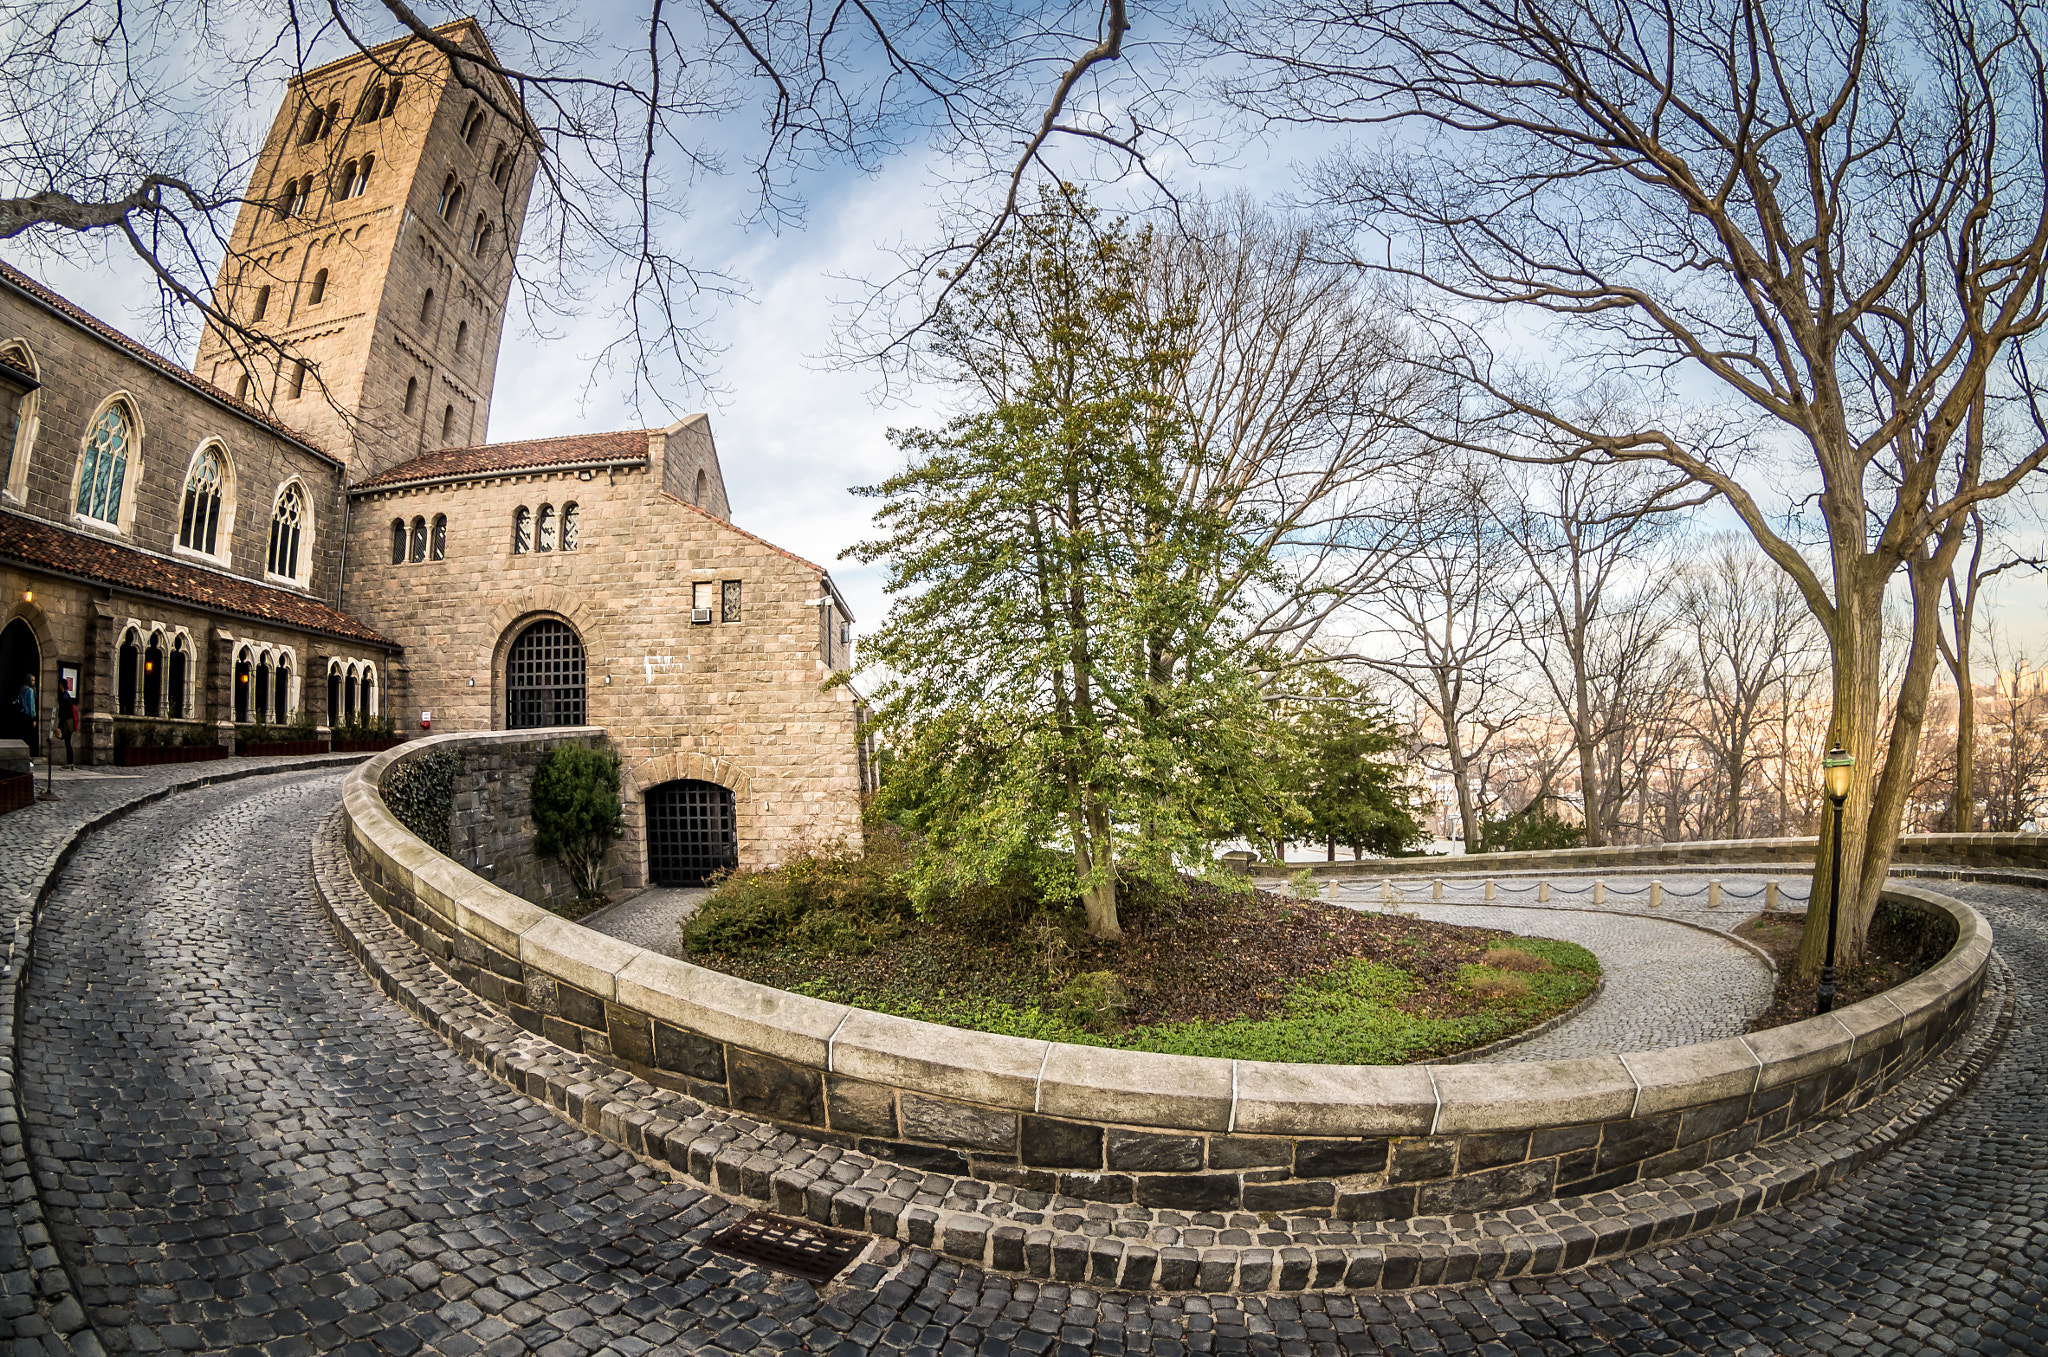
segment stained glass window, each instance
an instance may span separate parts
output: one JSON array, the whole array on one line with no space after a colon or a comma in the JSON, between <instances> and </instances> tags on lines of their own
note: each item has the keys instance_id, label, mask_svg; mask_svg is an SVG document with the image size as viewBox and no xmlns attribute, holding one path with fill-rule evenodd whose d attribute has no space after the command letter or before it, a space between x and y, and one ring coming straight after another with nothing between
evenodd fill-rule
<instances>
[{"instance_id":1,"label":"stained glass window","mask_svg":"<svg viewBox=\"0 0 2048 1357\"><path fill-rule=\"evenodd\" d=\"M185 487L178 542L184 547L211 555L216 553L218 522L220 513L224 470L221 456L216 448L206 448L195 459Z\"/></svg>"},{"instance_id":2,"label":"stained glass window","mask_svg":"<svg viewBox=\"0 0 2048 1357\"><path fill-rule=\"evenodd\" d=\"M79 515L111 523L118 522L130 440L130 425L122 406L115 404L107 408L94 424L84 450L76 510Z\"/></svg>"},{"instance_id":3,"label":"stained glass window","mask_svg":"<svg viewBox=\"0 0 2048 1357\"><path fill-rule=\"evenodd\" d=\"M297 580L300 573L300 552L304 511L304 500L299 486L295 483L288 486L278 500L272 519L266 567L271 574Z\"/></svg>"}]
</instances>

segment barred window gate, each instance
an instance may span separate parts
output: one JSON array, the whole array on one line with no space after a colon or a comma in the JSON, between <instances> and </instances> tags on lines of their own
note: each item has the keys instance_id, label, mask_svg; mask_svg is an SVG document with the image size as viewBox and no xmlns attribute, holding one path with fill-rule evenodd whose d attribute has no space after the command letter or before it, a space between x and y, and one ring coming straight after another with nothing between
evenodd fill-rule
<instances>
[{"instance_id":1,"label":"barred window gate","mask_svg":"<svg viewBox=\"0 0 2048 1357\"><path fill-rule=\"evenodd\" d=\"M714 872L737 865L734 794L727 788L701 780L678 780L650 788L645 795L650 880L657 885L704 885Z\"/></svg>"},{"instance_id":2,"label":"barred window gate","mask_svg":"<svg viewBox=\"0 0 2048 1357\"><path fill-rule=\"evenodd\" d=\"M526 629L513 644L507 662L507 729L516 729L583 725L585 721L585 654L578 636L565 622L545 618Z\"/></svg>"}]
</instances>

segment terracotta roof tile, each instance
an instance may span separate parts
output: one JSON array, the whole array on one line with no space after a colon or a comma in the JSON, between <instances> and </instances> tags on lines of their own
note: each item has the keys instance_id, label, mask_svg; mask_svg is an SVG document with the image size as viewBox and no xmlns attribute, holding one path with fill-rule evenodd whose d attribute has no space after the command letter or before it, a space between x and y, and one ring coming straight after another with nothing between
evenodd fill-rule
<instances>
[{"instance_id":1,"label":"terracotta roof tile","mask_svg":"<svg viewBox=\"0 0 2048 1357\"><path fill-rule=\"evenodd\" d=\"M403 648L342 612L296 592L155 555L9 511L0 511L0 558L210 610L395 649Z\"/></svg>"},{"instance_id":2,"label":"terracotta roof tile","mask_svg":"<svg viewBox=\"0 0 2048 1357\"><path fill-rule=\"evenodd\" d=\"M330 462L340 465L340 460L310 441L305 435L245 401L239 400L224 390L204 380L186 368L154 352L8 264L0 260L0 280L165 375Z\"/></svg>"},{"instance_id":3,"label":"terracotta roof tile","mask_svg":"<svg viewBox=\"0 0 2048 1357\"><path fill-rule=\"evenodd\" d=\"M623 430L439 450L404 462L352 486L358 491L426 481L457 479L558 465L646 459L650 430Z\"/></svg>"}]
</instances>

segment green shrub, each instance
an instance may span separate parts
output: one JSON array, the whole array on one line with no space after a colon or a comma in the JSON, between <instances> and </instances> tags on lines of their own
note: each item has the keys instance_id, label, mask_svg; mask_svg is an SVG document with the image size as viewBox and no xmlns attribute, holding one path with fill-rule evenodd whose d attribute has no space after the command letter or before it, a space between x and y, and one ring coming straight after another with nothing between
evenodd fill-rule
<instances>
[{"instance_id":1,"label":"green shrub","mask_svg":"<svg viewBox=\"0 0 2048 1357\"><path fill-rule=\"evenodd\" d=\"M216 744L215 731L204 723L185 727L178 742L186 747L196 747Z\"/></svg>"},{"instance_id":2,"label":"green shrub","mask_svg":"<svg viewBox=\"0 0 2048 1357\"><path fill-rule=\"evenodd\" d=\"M873 834L869 852L856 853L843 843L808 853L778 868L728 874L682 926L683 950L710 953L740 952L788 946L841 955L866 955L910 925L914 916L902 874L909 861L899 838L884 827Z\"/></svg>"},{"instance_id":3,"label":"green shrub","mask_svg":"<svg viewBox=\"0 0 2048 1357\"><path fill-rule=\"evenodd\" d=\"M593 749L579 742L567 742L551 747L536 770L530 796L537 831L536 848L542 855L560 857L582 902L602 900L603 861L610 845L624 835L623 813L620 801L621 763L616 751Z\"/></svg>"},{"instance_id":4,"label":"green shrub","mask_svg":"<svg viewBox=\"0 0 2048 1357\"><path fill-rule=\"evenodd\" d=\"M1062 989L1056 998L1063 1016L1068 1016L1086 1031L1102 1034L1118 1030L1129 1007L1129 996L1116 973L1107 969L1081 973Z\"/></svg>"},{"instance_id":5,"label":"green shrub","mask_svg":"<svg viewBox=\"0 0 2048 1357\"><path fill-rule=\"evenodd\" d=\"M385 773L380 790L387 807L409 831L443 855L451 852L451 822L453 785L459 766L454 752L442 750L397 763Z\"/></svg>"}]
</instances>

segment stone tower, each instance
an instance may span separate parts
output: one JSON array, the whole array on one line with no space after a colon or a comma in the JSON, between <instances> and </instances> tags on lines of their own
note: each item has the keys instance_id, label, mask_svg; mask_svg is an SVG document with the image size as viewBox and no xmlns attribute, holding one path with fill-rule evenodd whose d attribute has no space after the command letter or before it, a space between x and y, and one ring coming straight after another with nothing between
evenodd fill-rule
<instances>
[{"instance_id":1,"label":"stone tower","mask_svg":"<svg viewBox=\"0 0 2048 1357\"><path fill-rule=\"evenodd\" d=\"M454 80L442 52L409 37L319 68L293 80L263 148L217 282L219 303L275 348L212 328L202 337L194 372L272 413L348 463L351 483L433 449L483 444L513 263L537 159L530 124L505 116L520 105L497 77L469 68L502 89L496 100L482 100ZM481 55L491 50L475 22L463 19L435 31Z\"/></svg>"}]
</instances>

